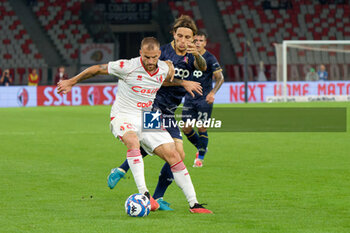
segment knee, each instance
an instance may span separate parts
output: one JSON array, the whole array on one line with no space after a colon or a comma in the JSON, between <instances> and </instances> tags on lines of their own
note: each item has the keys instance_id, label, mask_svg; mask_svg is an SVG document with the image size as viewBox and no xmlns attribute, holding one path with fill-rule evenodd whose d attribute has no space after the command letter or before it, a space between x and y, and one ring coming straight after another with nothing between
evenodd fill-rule
<instances>
[{"instance_id":1,"label":"knee","mask_svg":"<svg viewBox=\"0 0 350 233\"><path fill-rule=\"evenodd\" d=\"M168 154L167 158L167 162L171 165L176 163L180 161L181 159L182 161L180 154L175 150L171 151Z\"/></svg>"},{"instance_id":2,"label":"knee","mask_svg":"<svg viewBox=\"0 0 350 233\"><path fill-rule=\"evenodd\" d=\"M185 158L185 153L183 149L182 151L180 151L178 152L181 159L184 160Z\"/></svg>"},{"instance_id":3,"label":"knee","mask_svg":"<svg viewBox=\"0 0 350 233\"><path fill-rule=\"evenodd\" d=\"M135 132L129 133L129 132L125 134L122 139L124 143L127 147L129 149L139 149L140 147L139 140Z\"/></svg>"}]
</instances>

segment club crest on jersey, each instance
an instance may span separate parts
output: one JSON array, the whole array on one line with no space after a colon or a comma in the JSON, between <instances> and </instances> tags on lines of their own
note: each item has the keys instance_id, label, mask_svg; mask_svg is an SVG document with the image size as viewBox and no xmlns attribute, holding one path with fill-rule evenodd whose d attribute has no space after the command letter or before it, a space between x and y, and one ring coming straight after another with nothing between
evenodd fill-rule
<instances>
[{"instance_id":1,"label":"club crest on jersey","mask_svg":"<svg viewBox=\"0 0 350 233\"><path fill-rule=\"evenodd\" d=\"M184 57L183 61L187 64L188 64L188 60L189 60L187 56L184 56Z\"/></svg>"},{"instance_id":2,"label":"club crest on jersey","mask_svg":"<svg viewBox=\"0 0 350 233\"><path fill-rule=\"evenodd\" d=\"M163 81L163 79L162 74L160 77L156 77L157 81L160 83L164 82Z\"/></svg>"},{"instance_id":3,"label":"club crest on jersey","mask_svg":"<svg viewBox=\"0 0 350 233\"><path fill-rule=\"evenodd\" d=\"M138 75L137 78L138 81L142 81L142 76L140 75Z\"/></svg>"}]
</instances>

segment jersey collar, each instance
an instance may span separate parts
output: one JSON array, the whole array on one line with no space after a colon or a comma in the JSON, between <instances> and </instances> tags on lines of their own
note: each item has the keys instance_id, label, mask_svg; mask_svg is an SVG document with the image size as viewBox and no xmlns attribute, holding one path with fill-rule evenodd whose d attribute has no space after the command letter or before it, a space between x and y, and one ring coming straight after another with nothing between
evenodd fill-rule
<instances>
[{"instance_id":1,"label":"jersey collar","mask_svg":"<svg viewBox=\"0 0 350 233\"><path fill-rule=\"evenodd\" d=\"M152 77L152 76L156 75L159 71L159 66L157 65L158 66L155 72L153 73L149 73L151 72L147 71L143 64L142 59L140 56L140 62L145 71Z\"/></svg>"}]
</instances>

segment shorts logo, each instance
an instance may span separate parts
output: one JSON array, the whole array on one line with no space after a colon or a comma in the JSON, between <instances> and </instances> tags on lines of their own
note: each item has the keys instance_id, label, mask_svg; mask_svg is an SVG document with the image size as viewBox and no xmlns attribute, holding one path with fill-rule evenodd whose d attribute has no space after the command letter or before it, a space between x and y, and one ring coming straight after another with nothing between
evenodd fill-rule
<instances>
[{"instance_id":1,"label":"shorts logo","mask_svg":"<svg viewBox=\"0 0 350 233\"><path fill-rule=\"evenodd\" d=\"M120 126L120 131L124 131L126 129L122 126Z\"/></svg>"},{"instance_id":2,"label":"shorts logo","mask_svg":"<svg viewBox=\"0 0 350 233\"><path fill-rule=\"evenodd\" d=\"M193 73L193 77L194 76L197 78L201 77L203 73L202 72L202 71L195 70Z\"/></svg>"},{"instance_id":3,"label":"shorts logo","mask_svg":"<svg viewBox=\"0 0 350 233\"><path fill-rule=\"evenodd\" d=\"M29 100L29 95L28 91L24 88L22 88L18 91L17 95L17 99L19 106L26 106Z\"/></svg>"},{"instance_id":4,"label":"shorts logo","mask_svg":"<svg viewBox=\"0 0 350 233\"><path fill-rule=\"evenodd\" d=\"M160 120L161 113L157 110L156 112L148 111L144 111L143 114L143 128L146 129L161 129L161 118Z\"/></svg>"}]
</instances>

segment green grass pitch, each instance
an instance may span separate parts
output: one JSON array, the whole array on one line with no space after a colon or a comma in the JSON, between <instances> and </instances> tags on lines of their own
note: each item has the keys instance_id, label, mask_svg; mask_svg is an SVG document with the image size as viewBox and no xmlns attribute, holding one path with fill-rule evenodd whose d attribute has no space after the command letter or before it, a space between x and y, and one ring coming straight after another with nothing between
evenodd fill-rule
<instances>
[{"instance_id":1,"label":"green grass pitch","mask_svg":"<svg viewBox=\"0 0 350 233\"><path fill-rule=\"evenodd\" d=\"M170 212L152 212L147 218L132 218L125 215L124 204L127 197L137 191L131 172L117 186L115 190L108 190L106 179L110 169L120 164L126 158L126 148L109 132L109 106L97 106L93 107L49 107L0 109L0 232L58 232L62 233L71 232L213 232L219 233L226 232L331 232L350 232L350 132L342 133L210 133L209 151L206 157L204 167L200 169L192 167L195 151L194 147L185 139L184 146L187 155L185 162L191 175L200 202L208 203L207 207L213 211L214 215L194 215L189 212L186 200L179 188L173 183L164 197L176 211ZM158 174L163 163L157 156L145 158L146 182L152 193L158 180ZM283 104L229 105L243 107L280 107L347 107L349 117L350 103L289 103Z\"/></svg>"}]
</instances>

